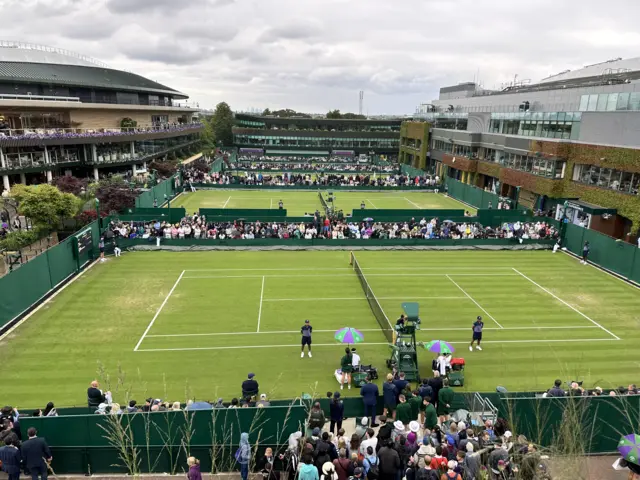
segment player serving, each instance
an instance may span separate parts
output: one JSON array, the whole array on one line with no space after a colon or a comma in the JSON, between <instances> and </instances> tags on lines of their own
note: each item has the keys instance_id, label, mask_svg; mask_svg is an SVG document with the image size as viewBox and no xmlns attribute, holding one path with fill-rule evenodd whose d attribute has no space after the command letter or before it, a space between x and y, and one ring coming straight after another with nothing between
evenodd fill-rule
<instances>
[{"instance_id":1,"label":"player serving","mask_svg":"<svg viewBox=\"0 0 640 480\"><path fill-rule=\"evenodd\" d=\"M312 337L311 339L312 331L312 327L309 320L307 319L304 324L301 328L301 358L305 357L304 356L304 348L306 344L308 347L308 355L311 359L312 355L311 351Z\"/></svg>"},{"instance_id":2,"label":"player serving","mask_svg":"<svg viewBox=\"0 0 640 480\"><path fill-rule=\"evenodd\" d=\"M482 338L482 334L484 323L481 316L478 316L472 327L473 334L471 343L469 347L469 351L473 351L473 346L474 342L477 342L476 349L482 351L481 345Z\"/></svg>"}]
</instances>

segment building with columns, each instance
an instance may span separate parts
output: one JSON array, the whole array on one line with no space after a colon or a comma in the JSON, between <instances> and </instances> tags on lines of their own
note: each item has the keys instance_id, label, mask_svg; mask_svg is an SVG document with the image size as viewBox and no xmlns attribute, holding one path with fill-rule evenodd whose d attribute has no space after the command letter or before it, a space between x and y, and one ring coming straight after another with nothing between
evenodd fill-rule
<instances>
[{"instance_id":1,"label":"building with columns","mask_svg":"<svg viewBox=\"0 0 640 480\"><path fill-rule=\"evenodd\" d=\"M564 206L567 201L567 216L575 223L585 225L612 236L629 240L640 231L640 58L611 60L572 71L567 70L534 83L516 80L498 90L487 90L474 83L465 83L441 88L438 99L418 107L413 117L430 123L430 160L438 173L510 198L527 207L553 212L560 219L564 213ZM608 212L600 217L590 212Z\"/></svg>"},{"instance_id":2,"label":"building with columns","mask_svg":"<svg viewBox=\"0 0 640 480\"><path fill-rule=\"evenodd\" d=\"M97 179L109 173L137 174L146 172L148 163L155 159L189 154L198 148L202 127L198 120L199 109L187 103L188 95L130 72L112 69L98 61L72 52L38 45L0 41L0 173L2 180L0 191L9 189L16 183L37 184L51 181L55 176L72 175Z\"/></svg>"}]
</instances>

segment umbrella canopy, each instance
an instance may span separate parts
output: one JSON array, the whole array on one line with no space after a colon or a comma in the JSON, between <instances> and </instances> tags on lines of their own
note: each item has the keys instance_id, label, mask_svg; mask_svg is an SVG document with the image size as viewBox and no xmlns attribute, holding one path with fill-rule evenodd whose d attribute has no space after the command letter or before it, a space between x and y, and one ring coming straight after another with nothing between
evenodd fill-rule
<instances>
[{"instance_id":1,"label":"umbrella canopy","mask_svg":"<svg viewBox=\"0 0 640 480\"><path fill-rule=\"evenodd\" d=\"M348 327L346 327L339 330L335 332L335 339L342 343L352 344L359 343L364 341L364 337L362 333L356 329Z\"/></svg>"},{"instance_id":2,"label":"umbrella canopy","mask_svg":"<svg viewBox=\"0 0 640 480\"><path fill-rule=\"evenodd\" d=\"M429 342L424 345L425 349L435 353L453 353L454 349L451 344L447 342L439 340L434 340Z\"/></svg>"},{"instance_id":3,"label":"umbrella canopy","mask_svg":"<svg viewBox=\"0 0 640 480\"><path fill-rule=\"evenodd\" d=\"M364 217L363 221L368 222L370 222L374 220L373 218L369 217L365 218Z\"/></svg>"},{"instance_id":4,"label":"umbrella canopy","mask_svg":"<svg viewBox=\"0 0 640 480\"><path fill-rule=\"evenodd\" d=\"M625 460L632 463L637 464L640 462L640 435L634 434L630 434L625 436L621 437L617 449Z\"/></svg>"}]
</instances>

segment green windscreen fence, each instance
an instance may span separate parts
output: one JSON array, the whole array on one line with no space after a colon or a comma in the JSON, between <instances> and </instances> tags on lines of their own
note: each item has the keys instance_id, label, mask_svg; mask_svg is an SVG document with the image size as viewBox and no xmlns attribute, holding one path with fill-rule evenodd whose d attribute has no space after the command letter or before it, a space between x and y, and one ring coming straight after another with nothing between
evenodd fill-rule
<instances>
[{"instance_id":1,"label":"green windscreen fence","mask_svg":"<svg viewBox=\"0 0 640 480\"><path fill-rule=\"evenodd\" d=\"M93 252L97 246L99 239L97 222L91 222L84 230L91 229L91 242L80 251L80 258L76 257L74 249L74 236L70 237L7 274L0 278L0 293L2 297L0 304L0 329L4 326L23 313L46 295L59 284L71 275L78 272L93 256Z\"/></svg>"},{"instance_id":2,"label":"green windscreen fence","mask_svg":"<svg viewBox=\"0 0 640 480\"><path fill-rule=\"evenodd\" d=\"M594 230L584 228L568 223L566 228L563 245L570 251L577 255L582 255L583 247L588 240L590 247L589 260L599 265L631 280L640 283L640 256L639 249L634 245L609 237Z\"/></svg>"},{"instance_id":3,"label":"green windscreen fence","mask_svg":"<svg viewBox=\"0 0 640 480\"><path fill-rule=\"evenodd\" d=\"M154 202L161 206L166 200L171 198L177 193L176 180L180 178L178 173L172 177L159 183L146 192L144 192L137 197L135 203L136 208L154 208Z\"/></svg>"},{"instance_id":4,"label":"green windscreen fence","mask_svg":"<svg viewBox=\"0 0 640 480\"><path fill-rule=\"evenodd\" d=\"M428 176L428 173L426 171L419 169L407 164L401 164L400 166L402 174L408 175L412 177L420 176L421 177Z\"/></svg>"},{"instance_id":5,"label":"green windscreen fence","mask_svg":"<svg viewBox=\"0 0 640 480\"><path fill-rule=\"evenodd\" d=\"M493 193L487 192L480 188L466 184L452 178L447 178L446 183L448 190L448 195L455 199L469 204L477 208L489 208L490 204L492 208L496 209L499 202L499 196Z\"/></svg>"},{"instance_id":6,"label":"green windscreen fence","mask_svg":"<svg viewBox=\"0 0 640 480\"><path fill-rule=\"evenodd\" d=\"M280 218L284 219L287 215L287 210L274 208L272 209L231 209L209 208L200 208L199 211L200 215L205 215L208 219L211 217L234 217L237 219L251 217L261 217Z\"/></svg>"}]
</instances>

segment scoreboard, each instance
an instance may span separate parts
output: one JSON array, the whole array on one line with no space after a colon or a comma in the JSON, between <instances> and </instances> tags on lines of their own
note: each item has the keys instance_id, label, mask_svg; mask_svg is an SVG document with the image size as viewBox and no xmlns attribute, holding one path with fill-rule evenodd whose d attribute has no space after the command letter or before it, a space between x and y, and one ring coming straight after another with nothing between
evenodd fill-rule
<instances>
[{"instance_id":1,"label":"scoreboard","mask_svg":"<svg viewBox=\"0 0 640 480\"><path fill-rule=\"evenodd\" d=\"M78 242L78 253L81 254L87 250L92 248L93 242L92 235L92 231L91 226L79 232L75 236Z\"/></svg>"}]
</instances>

